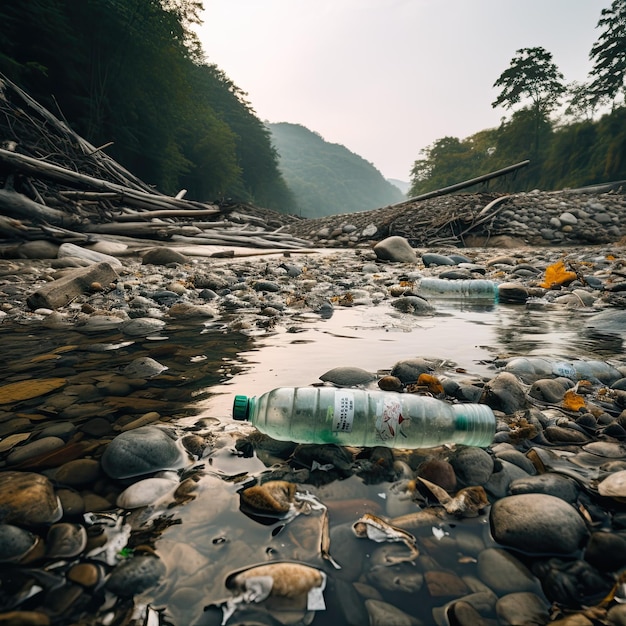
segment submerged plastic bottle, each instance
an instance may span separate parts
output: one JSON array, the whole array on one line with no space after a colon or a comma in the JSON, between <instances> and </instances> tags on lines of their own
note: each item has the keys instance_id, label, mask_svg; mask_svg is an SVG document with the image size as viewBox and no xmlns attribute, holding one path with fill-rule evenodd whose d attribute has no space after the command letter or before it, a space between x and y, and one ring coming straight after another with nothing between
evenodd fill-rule
<instances>
[{"instance_id":1,"label":"submerged plastic bottle","mask_svg":"<svg viewBox=\"0 0 626 626\"><path fill-rule=\"evenodd\" d=\"M268 392L258 397L236 396L233 407L233 418L240 420L248 420L262 432L275 439L305 443L331 443L361 447L384 446L398 448L426 448L451 443L485 447L491 444L495 432L496 420L491 407L481 404L450 404L431 397L404 393L328 387L283 387Z\"/></svg>"},{"instance_id":2,"label":"submerged plastic bottle","mask_svg":"<svg viewBox=\"0 0 626 626\"><path fill-rule=\"evenodd\" d=\"M418 294L426 298L466 299L486 301L494 303L498 302L498 285L493 281L485 279L465 279L453 280L434 278L424 278L419 281Z\"/></svg>"}]
</instances>

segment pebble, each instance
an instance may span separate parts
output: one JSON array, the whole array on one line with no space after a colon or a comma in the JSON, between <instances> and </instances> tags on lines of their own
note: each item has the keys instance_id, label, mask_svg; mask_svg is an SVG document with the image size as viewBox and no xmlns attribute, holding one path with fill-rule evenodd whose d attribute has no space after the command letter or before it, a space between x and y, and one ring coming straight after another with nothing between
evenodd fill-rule
<instances>
[{"instance_id":1,"label":"pebble","mask_svg":"<svg viewBox=\"0 0 626 626\"><path fill-rule=\"evenodd\" d=\"M376 375L360 368L354 367L337 367L324 373L320 376L320 380L334 384L338 386L353 386L366 385L376 380Z\"/></svg>"},{"instance_id":2,"label":"pebble","mask_svg":"<svg viewBox=\"0 0 626 626\"><path fill-rule=\"evenodd\" d=\"M134 430L122 433L116 436L107 447L101 459L101 464L105 473L112 478L118 479L135 477L153 473L166 469L176 469L182 467L186 462L185 454L174 438L166 430L156 426L145 426Z\"/></svg>"},{"instance_id":3,"label":"pebble","mask_svg":"<svg viewBox=\"0 0 626 626\"><path fill-rule=\"evenodd\" d=\"M418 261L415 251L404 237L393 236L385 239L377 243L373 248L373 250L377 258L384 261L390 261L396 263L410 263L414 264Z\"/></svg>"},{"instance_id":4,"label":"pebble","mask_svg":"<svg viewBox=\"0 0 626 626\"><path fill-rule=\"evenodd\" d=\"M42 524L50 524L59 520L63 512L58 498L49 479L42 475L29 472L4 471L0 483L0 522L24 524L28 526L36 526Z\"/></svg>"},{"instance_id":5,"label":"pebble","mask_svg":"<svg viewBox=\"0 0 626 626\"><path fill-rule=\"evenodd\" d=\"M106 584L106 588L111 592L123 598L128 598L141 593L155 586L162 578L166 572L166 567L160 559L150 556L134 556L116 566L108 577Z\"/></svg>"},{"instance_id":6,"label":"pebble","mask_svg":"<svg viewBox=\"0 0 626 626\"><path fill-rule=\"evenodd\" d=\"M586 525L577 510L560 498L551 495L534 493L504 497L493 504L490 513L490 524L494 539L501 544L531 554L572 554L581 547L588 536Z\"/></svg>"},{"instance_id":7,"label":"pebble","mask_svg":"<svg viewBox=\"0 0 626 626\"><path fill-rule=\"evenodd\" d=\"M329 578L324 594L331 613L348 623L425 623L454 624L533 623L548 623L550 604L595 606L608 594L625 558L624 522L618 510L626 496L626 455L622 438L624 399L619 393L626 369L599 362L577 361L575 377L552 370L553 359L542 359L548 370L526 367L538 360L497 359L490 377L474 377L431 358L407 358L376 374L341 362L319 377L327 384L425 392L423 373L439 379L449 399L488 402L498 416L498 442L486 449L455 447L415 451L365 450L269 442L242 427L227 437L219 420L183 418L180 426L174 400L187 401L194 376L204 365L204 343L174 345L163 340L188 325L254 334L303 330L299 315L316 322L344 307L387 305L412 297L422 276L483 277L499 280L499 301L539 314L543 306L566 312L573 306L589 307L588 330L624 338L618 289L623 261L606 258L608 253L540 250L515 252L467 250L467 257L444 248L430 256L412 247L406 260L383 259L370 246L329 261L314 255L288 263L269 258L261 263L232 259L224 267L189 259L122 269L116 286L107 283L58 311L40 309L28 313L43 322L55 313L63 323L70 354L43 354L37 366L48 374L35 379L32 363L18 362L0 391L0 460L5 463L0 488L0 546L16 571L27 562L43 587L61 589L52 606L69 624L72 607L91 600L95 612L102 583L110 571L106 591L127 599L136 594L161 595L154 604L185 616L223 584L227 572L241 564L282 559L321 564L323 541L341 570L327 562ZM408 554L407 546L353 537L351 523L368 512L416 536L421 555L412 562L395 562ZM551 291L540 287L546 267L565 254L584 263L585 278ZM586 406L579 414L558 410L564 394L584 376L591 384L578 384ZM273 623L272 610L255 606L237 611L232 623L243 623L249 615L259 623ZM450 505L470 493L483 494L478 507L460 510ZM42 462L36 447L56 437L52 463ZM558 209L557 220L570 211L573 233L587 219L568 206ZM24 481L24 494L7 491L7 477L36 476ZM33 471L8 463L11 455L25 450ZM2 301L8 322L20 319L20 305ZM126 370L136 357L150 357L154 369ZM394 321L415 310L412 300L391 311ZM22 297L13 267L10 282L0 288ZM619 623L619 611L604 608L600 620ZM358 237L364 227L356 223L336 235ZM108 604L108 619L123 620L114 604ZM71 347L74 329L82 334L80 351ZM55 380L54 386L37 388L36 380ZM598 595L596 602L581 596L582 589ZM44 604L36 597L15 607ZM186 545L187 553L171 551L171 545ZM420 478L444 490L426 489ZM223 617L220 612L209 614L217 625ZM236 318L222 326L221 314ZM449 370L453 376L439 376L439 369Z\"/></svg>"},{"instance_id":8,"label":"pebble","mask_svg":"<svg viewBox=\"0 0 626 626\"><path fill-rule=\"evenodd\" d=\"M16 526L9 524L0 524L0 563L11 563L18 562L25 558L28 554L35 546L37 542L37 537L28 531Z\"/></svg>"}]
</instances>

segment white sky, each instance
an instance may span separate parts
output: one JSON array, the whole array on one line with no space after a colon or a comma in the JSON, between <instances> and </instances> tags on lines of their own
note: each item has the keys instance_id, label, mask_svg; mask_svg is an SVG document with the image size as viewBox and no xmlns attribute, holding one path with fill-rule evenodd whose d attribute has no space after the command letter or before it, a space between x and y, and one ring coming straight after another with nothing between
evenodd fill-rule
<instances>
[{"instance_id":1,"label":"white sky","mask_svg":"<svg viewBox=\"0 0 626 626\"><path fill-rule=\"evenodd\" d=\"M566 82L585 81L591 66L588 53L601 32L596 28L602 8L611 6L611 0L204 0L203 26L197 29L208 61L217 65L244 92L261 121L298 123L320 134L327 142L338 143L372 163L386 177L409 181L411 167L422 149L447 135L464 139L481 130L498 126L505 109L490 107L500 92L491 86L510 63L517 49L541 46L551 53Z\"/></svg>"}]
</instances>

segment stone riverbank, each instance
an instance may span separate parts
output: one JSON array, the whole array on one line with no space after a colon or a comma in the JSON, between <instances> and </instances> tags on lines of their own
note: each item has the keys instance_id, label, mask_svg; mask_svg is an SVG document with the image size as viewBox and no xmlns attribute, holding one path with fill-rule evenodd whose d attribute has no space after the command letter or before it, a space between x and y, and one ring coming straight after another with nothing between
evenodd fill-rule
<instances>
[{"instance_id":1,"label":"stone riverbank","mask_svg":"<svg viewBox=\"0 0 626 626\"><path fill-rule=\"evenodd\" d=\"M434 395L448 402L481 402L493 407L498 429L488 449L449 445L425 450L364 449L275 442L246 425L212 417L179 421L193 369L187 353L177 367L176 350L159 347L159 337L184 324L220 324L225 332L251 334L274 329L299 330L296 314L331 315L337 307L392 305L401 315L436 317L437 305L419 294L423 277L495 281L500 301L518 307L554 307L588 313L588 331L623 339L625 326L626 254L622 245L498 249L411 248L405 238L393 237L370 247L215 258L189 254L189 249L156 247L131 256L103 243L87 256L62 256L45 241L21 247L33 258L0 261L0 332L28 328L23 341L41 342L42 352L25 360L7 349L0 388L0 621L9 624L246 624L390 624L460 626L558 623L571 626L626 623L623 583L626 543L626 361L556 363L504 355L494 362L491 377L453 370L415 354L367 373L337 354L337 368L320 374L320 382ZM183 534L160 548L156 540L199 502L202 519L182 523ZM78 353L73 342L47 349L47 334L60 332L88 337L89 350ZM265 535L246 531L244 520L264 520ZM252 591L269 579L270 586L252 603ZM576 217L599 222L600 209ZM373 500L368 484L386 495ZM556 233L570 224L561 215Z\"/></svg>"}]
</instances>

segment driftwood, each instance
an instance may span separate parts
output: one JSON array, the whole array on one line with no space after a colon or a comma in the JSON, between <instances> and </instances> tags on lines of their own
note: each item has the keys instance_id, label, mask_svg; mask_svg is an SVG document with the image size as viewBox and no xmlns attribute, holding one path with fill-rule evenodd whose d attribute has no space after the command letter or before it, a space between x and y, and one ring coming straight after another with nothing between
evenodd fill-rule
<instances>
[{"instance_id":1,"label":"driftwood","mask_svg":"<svg viewBox=\"0 0 626 626\"><path fill-rule=\"evenodd\" d=\"M161 193L136 177L104 152L105 146L96 148L0 73L0 243L13 243L17 240L48 239L58 243L92 243L98 240L123 237L171 241L176 237L185 237L194 244L205 244L207 239L216 244L289 249L311 245L307 241L284 235L273 237L271 232L299 218L241 204L225 203L206 203L183 199L187 191L182 190L174 197ZM253 232L241 227L241 222L255 224ZM261 212L263 217L254 214Z\"/></svg>"},{"instance_id":2,"label":"driftwood","mask_svg":"<svg viewBox=\"0 0 626 626\"><path fill-rule=\"evenodd\" d=\"M8 189L0 189L0 212L8 216L16 218L23 218L49 222L49 223L61 225L70 225L78 220L61 211L46 206L32 200L24 195Z\"/></svg>"}]
</instances>

